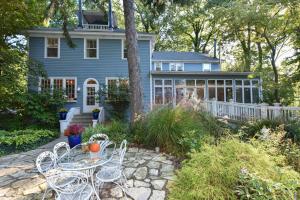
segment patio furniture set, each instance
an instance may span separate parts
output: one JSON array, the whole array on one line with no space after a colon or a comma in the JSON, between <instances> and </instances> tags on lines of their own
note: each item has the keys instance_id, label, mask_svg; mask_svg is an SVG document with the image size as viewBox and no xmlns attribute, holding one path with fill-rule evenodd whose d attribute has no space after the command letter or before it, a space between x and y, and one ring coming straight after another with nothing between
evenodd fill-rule
<instances>
[{"instance_id":1,"label":"patio furniture set","mask_svg":"<svg viewBox=\"0 0 300 200\"><path fill-rule=\"evenodd\" d=\"M113 183L120 187L126 198L126 191L125 193L127 179L123 171L123 162L127 147L127 141L123 140L119 148L116 149L116 144L109 140L108 136L104 134L96 134L90 137L89 143L83 143L71 148L68 143L64 142L57 143L53 148L53 152L49 151L45 151L38 156L36 160L36 166L39 172L45 177L47 184L47 188L44 193L43 198L44 199L50 190L57 200L71 200L75 199L82 200L95 199L100 200L99 194L104 185L108 183ZM96 151L88 151L92 144L97 144Z\"/></svg>"}]
</instances>

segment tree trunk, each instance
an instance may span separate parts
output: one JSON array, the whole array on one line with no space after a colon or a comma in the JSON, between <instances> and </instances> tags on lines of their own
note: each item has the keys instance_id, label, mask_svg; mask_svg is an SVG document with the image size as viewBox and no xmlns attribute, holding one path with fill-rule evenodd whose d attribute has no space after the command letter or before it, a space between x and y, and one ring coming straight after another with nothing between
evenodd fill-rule
<instances>
[{"instance_id":1,"label":"tree trunk","mask_svg":"<svg viewBox=\"0 0 300 200\"><path fill-rule=\"evenodd\" d=\"M128 53L127 59L128 63L129 80L130 100L130 107L131 112L130 121L131 125L132 125L137 116L143 112L143 99L141 83L140 74L139 60L138 49L137 34L135 25L134 6L134 0L123 0L124 13L125 23L125 29Z\"/></svg>"},{"instance_id":2,"label":"tree trunk","mask_svg":"<svg viewBox=\"0 0 300 200\"><path fill-rule=\"evenodd\" d=\"M279 93L278 88L279 79L278 70L276 64L275 58L276 54L276 50L277 49L273 48L271 50L271 63L274 74L275 89L274 90L274 96L276 103L280 103Z\"/></svg>"},{"instance_id":3,"label":"tree trunk","mask_svg":"<svg viewBox=\"0 0 300 200\"><path fill-rule=\"evenodd\" d=\"M263 59L263 53L262 49L261 42L257 42L256 45L257 43L258 57L258 71L262 72L260 71L262 71Z\"/></svg>"}]
</instances>

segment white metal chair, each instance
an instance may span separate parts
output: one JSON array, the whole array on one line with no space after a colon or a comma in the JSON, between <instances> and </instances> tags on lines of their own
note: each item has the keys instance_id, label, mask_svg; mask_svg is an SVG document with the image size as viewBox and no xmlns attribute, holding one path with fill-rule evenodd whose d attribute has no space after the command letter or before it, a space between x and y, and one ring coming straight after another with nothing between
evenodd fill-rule
<instances>
[{"instance_id":1,"label":"white metal chair","mask_svg":"<svg viewBox=\"0 0 300 200\"><path fill-rule=\"evenodd\" d=\"M80 172L74 171L63 171L55 175L48 177L49 186L57 193L57 197L54 199L61 200L86 200L90 199L93 193L94 192L92 187L88 182L88 178L86 174ZM62 184L66 179L71 180L73 180L68 182L68 184Z\"/></svg>"},{"instance_id":2,"label":"white metal chair","mask_svg":"<svg viewBox=\"0 0 300 200\"><path fill-rule=\"evenodd\" d=\"M56 157L57 161L58 160L66 154L69 154L70 152L70 147L68 143L64 142L60 142L56 144L53 149L53 152ZM61 151L62 149L66 150L64 151L63 152L61 155Z\"/></svg>"},{"instance_id":3,"label":"white metal chair","mask_svg":"<svg viewBox=\"0 0 300 200\"><path fill-rule=\"evenodd\" d=\"M39 172L45 177L47 184L47 188L46 188L44 193L42 199L44 199L47 193L48 191L49 193L49 188L48 177L56 173L57 169L56 168L56 157L53 153L49 151L45 151L38 156L36 160L36 166Z\"/></svg>"},{"instance_id":4,"label":"white metal chair","mask_svg":"<svg viewBox=\"0 0 300 200\"><path fill-rule=\"evenodd\" d=\"M126 195L125 188L127 188L126 184L127 180L125 175L123 172L123 168L122 166L127 147L127 141L125 140L122 141L119 151L119 159L117 163L105 165L101 170L96 173L96 186L100 192L100 188L106 183L112 183L116 184L119 188L121 188L126 198L127 197ZM121 183L118 182L121 181Z\"/></svg>"}]
</instances>

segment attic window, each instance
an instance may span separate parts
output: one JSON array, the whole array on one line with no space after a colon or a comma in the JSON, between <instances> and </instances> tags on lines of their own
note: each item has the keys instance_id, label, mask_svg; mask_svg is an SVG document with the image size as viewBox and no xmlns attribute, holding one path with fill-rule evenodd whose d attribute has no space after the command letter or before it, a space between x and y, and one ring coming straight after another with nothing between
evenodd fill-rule
<instances>
[{"instance_id":1,"label":"attic window","mask_svg":"<svg viewBox=\"0 0 300 200\"><path fill-rule=\"evenodd\" d=\"M59 50L60 42L59 38L45 38L45 57L48 58L59 58L59 52L60 54Z\"/></svg>"}]
</instances>

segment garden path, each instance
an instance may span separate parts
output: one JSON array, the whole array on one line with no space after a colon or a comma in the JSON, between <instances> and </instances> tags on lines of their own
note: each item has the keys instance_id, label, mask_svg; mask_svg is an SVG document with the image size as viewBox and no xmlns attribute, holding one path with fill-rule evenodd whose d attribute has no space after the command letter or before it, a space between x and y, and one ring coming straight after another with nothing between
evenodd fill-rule
<instances>
[{"instance_id":1,"label":"garden path","mask_svg":"<svg viewBox=\"0 0 300 200\"><path fill-rule=\"evenodd\" d=\"M124 163L126 176L128 180L127 199L140 200L162 200L166 199L167 191L167 186L174 178L174 166L173 157L165 154L157 153L155 151L136 148L129 148L126 154ZM0 199L6 200L7 199L11 200L13 199L24 200L41 199L44 190L46 186L45 180L37 171L35 164L36 157L42 152L48 150L52 150L53 146L57 143L66 139L61 138L42 146L37 149L26 152L0 157ZM100 196L102 200L125 199L121 190L114 186L107 185L105 190L101 192Z\"/></svg>"}]
</instances>

